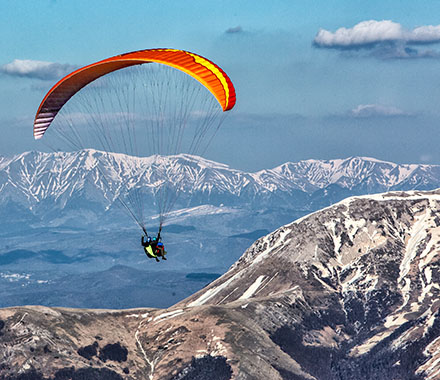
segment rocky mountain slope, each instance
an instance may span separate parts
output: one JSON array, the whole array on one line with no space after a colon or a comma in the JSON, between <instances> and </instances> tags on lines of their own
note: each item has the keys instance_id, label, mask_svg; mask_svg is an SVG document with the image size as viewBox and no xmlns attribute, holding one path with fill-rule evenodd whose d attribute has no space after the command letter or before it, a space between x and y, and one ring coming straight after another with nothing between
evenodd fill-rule
<instances>
[{"instance_id":1,"label":"rocky mountain slope","mask_svg":"<svg viewBox=\"0 0 440 380\"><path fill-rule=\"evenodd\" d=\"M31 379L304 379L440 379L440 191L426 192L398 192L351 198L289 224L256 241L230 269L227 273L197 293L166 310L150 309L120 311L60 309L33 307L0 309L0 380Z\"/></svg>"}]
</instances>

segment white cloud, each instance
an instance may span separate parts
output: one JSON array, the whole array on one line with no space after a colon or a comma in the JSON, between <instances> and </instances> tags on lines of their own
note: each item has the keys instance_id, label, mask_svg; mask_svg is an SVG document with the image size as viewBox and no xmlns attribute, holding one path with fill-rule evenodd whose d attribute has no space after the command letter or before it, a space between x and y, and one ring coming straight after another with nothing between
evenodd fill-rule
<instances>
[{"instance_id":1,"label":"white cloud","mask_svg":"<svg viewBox=\"0 0 440 380\"><path fill-rule=\"evenodd\" d=\"M409 113L405 112L400 109L395 107L382 105L378 104L367 104L365 105L359 105L350 111L350 114L354 117L362 118L373 117L381 116L381 117L404 116L409 116Z\"/></svg>"},{"instance_id":2,"label":"white cloud","mask_svg":"<svg viewBox=\"0 0 440 380\"><path fill-rule=\"evenodd\" d=\"M436 26L429 25L425 26L421 26L411 30L405 29L401 24L388 20L379 21L373 20L367 20L359 23L351 28L342 27L333 32L321 28L313 40L314 45L321 48L330 48L344 50L359 50L364 49L373 51L373 55L380 58L430 58L439 56L438 51L428 50L420 50L408 45L416 45L440 43L440 25Z\"/></svg>"},{"instance_id":3,"label":"white cloud","mask_svg":"<svg viewBox=\"0 0 440 380\"><path fill-rule=\"evenodd\" d=\"M346 48L371 44L386 41L393 41L402 39L404 32L400 24L388 20L382 21L368 20L370 21L364 21L356 25L352 28L348 28L342 27L333 33L324 29L320 29L314 40L315 44L321 47L325 47Z\"/></svg>"},{"instance_id":4,"label":"white cloud","mask_svg":"<svg viewBox=\"0 0 440 380\"><path fill-rule=\"evenodd\" d=\"M11 62L0 66L0 73L11 76L34 78L45 80L50 80L59 79L75 69L73 65L41 61L31 60L24 60L16 59Z\"/></svg>"},{"instance_id":5,"label":"white cloud","mask_svg":"<svg viewBox=\"0 0 440 380\"><path fill-rule=\"evenodd\" d=\"M429 25L427 26L423 26L416 28L409 34L407 42L420 43L436 43L440 41L440 25L435 26Z\"/></svg>"}]
</instances>

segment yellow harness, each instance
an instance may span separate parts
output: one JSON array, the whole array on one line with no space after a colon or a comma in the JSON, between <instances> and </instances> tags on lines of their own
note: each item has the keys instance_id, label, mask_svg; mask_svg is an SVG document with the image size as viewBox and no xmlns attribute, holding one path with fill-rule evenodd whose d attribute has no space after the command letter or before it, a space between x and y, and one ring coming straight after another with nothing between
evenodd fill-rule
<instances>
[{"instance_id":1,"label":"yellow harness","mask_svg":"<svg viewBox=\"0 0 440 380\"><path fill-rule=\"evenodd\" d=\"M147 245L149 246L144 247L145 252L148 257L153 258L157 258L158 256L154 253L152 248L151 245Z\"/></svg>"}]
</instances>

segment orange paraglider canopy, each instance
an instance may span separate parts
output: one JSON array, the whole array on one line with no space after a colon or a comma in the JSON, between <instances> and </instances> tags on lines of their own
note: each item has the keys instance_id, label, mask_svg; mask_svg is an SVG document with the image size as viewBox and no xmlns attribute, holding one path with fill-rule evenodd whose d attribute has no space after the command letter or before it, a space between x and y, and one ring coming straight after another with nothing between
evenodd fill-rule
<instances>
[{"instance_id":1,"label":"orange paraglider canopy","mask_svg":"<svg viewBox=\"0 0 440 380\"><path fill-rule=\"evenodd\" d=\"M46 95L40 105L35 118L33 133L35 139L40 139L64 104L77 92L91 82L102 76L117 70L135 65L154 62L173 67L190 75L206 87L218 101L225 112L234 107L236 99L234 86L229 78L221 68L207 59L196 54L181 50L169 49L149 49L123 54L106 59L81 68L69 74L56 83Z\"/></svg>"}]
</instances>

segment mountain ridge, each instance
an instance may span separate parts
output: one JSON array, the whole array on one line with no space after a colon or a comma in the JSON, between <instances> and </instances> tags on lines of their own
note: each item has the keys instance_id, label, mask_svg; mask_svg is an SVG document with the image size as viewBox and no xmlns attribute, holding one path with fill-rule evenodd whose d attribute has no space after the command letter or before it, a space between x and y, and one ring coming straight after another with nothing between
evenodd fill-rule
<instances>
[{"instance_id":1,"label":"mountain ridge","mask_svg":"<svg viewBox=\"0 0 440 380\"><path fill-rule=\"evenodd\" d=\"M193 295L167 309L104 310L28 307L0 309L0 343L4 349L0 354L0 379L16 380L23 374L42 380L83 377L87 374L95 379L163 379L168 380L210 378L222 379L327 380L389 380L434 380L440 378L440 190L429 191L393 192L350 198L286 224L256 241L227 272Z\"/></svg>"},{"instance_id":2,"label":"mountain ridge","mask_svg":"<svg viewBox=\"0 0 440 380\"><path fill-rule=\"evenodd\" d=\"M355 157L333 160L306 160L295 163L288 162L271 169L266 169L255 172L247 172L231 168L227 165L190 155L135 157L120 154L102 152L90 149L71 153L61 152L54 153L26 152L8 159L4 157L0 164L0 195L4 199L11 199L27 206L31 209L46 199L53 199L61 209L65 207L73 194L79 193L99 203L106 209L127 191L142 187L152 197L156 187L162 183L164 178L177 191L184 194L181 206L195 200L197 202L234 203L238 197L244 198L245 202L262 201L276 197L308 196L332 186L338 186L343 189L357 193L368 191L379 192L393 190L406 190L435 188L440 186L440 166L421 164L396 164L369 158Z\"/></svg>"}]
</instances>

